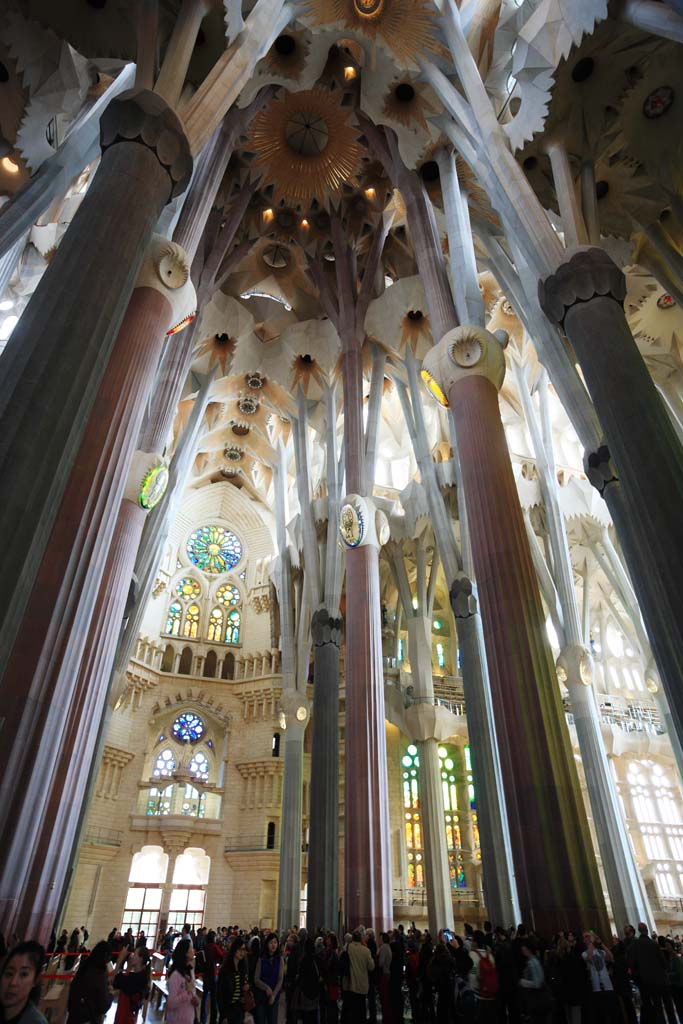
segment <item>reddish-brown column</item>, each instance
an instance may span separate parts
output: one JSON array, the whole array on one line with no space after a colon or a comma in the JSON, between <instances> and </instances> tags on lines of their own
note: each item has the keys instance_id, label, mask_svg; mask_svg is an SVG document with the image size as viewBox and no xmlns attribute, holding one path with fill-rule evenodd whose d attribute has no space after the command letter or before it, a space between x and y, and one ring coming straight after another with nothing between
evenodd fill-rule
<instances>
[{"instance_id":1,"label":"reddish-brown column","mask_svg":"<svg viewBox=\"0 0 683 1024\"><path fill-rule=\"evenodd\" d=\"M607 930L608 921L561 702L555 670L498 403L498 390L504 377L504 358L498 340L480 328L462 327L450 332L424 362L446 391L455 424L490 677L518 893L523 920L548 936L559 928L594 927Z\"/></svg>"},{"instance_id":2,"label":"reddish-brown column","mask_svg":"<svg viewBox=\"0 0 683 1024\"><path fill-rule=\"evenodd\" d=\"M9 738L0 751L0 793L5 821L13 823L0 850L0 926L5 933L28 926L34 917L33 900L42 897L26 884L34 865L40 865L40 874L55 890L67 867L51 840L62 798L70 799L57 766L73 759L86 772L88 762L82 759L81 744L92 742L91 731L97 732L98 722L85 718L86 696L80 673L85 644L102 583L114 529L145 406L172 313L172 304L159 287L139 287L133 293L73 466L2 683L16 698L5 706L5 735Z\"/></svg>"},{"instance_id":3,"label":"reddish-brown column","mask_svg":"<svg viewBox=\"0 0 683 1024\"><path fill-rule=\"evenodd\" d=\"M46 939L55 923L68 873L73 866L70 862L81 821L84 803L91 778L90 769L99 745L99 734L104 715L114 655L120 632L136 554L147 513L138 503L123 499L94 610L70 708L69 722L55 765L54 778L44 819L52 825L40 831L27 888L30 899L24 902L20 930L25 934Z\"/></svg>"},{"instance_id":4,"label":"reddish-brown column","mask_svg":"<svg viewBox=\"0 0 683 1024\"><path fill-rule=\"evenodd\" d=\"M345 822L344 903L346 923L349 929L362 924L384 932L393 922L392 885L382 650L380 585L377 541L346 549L345 725ZM362 368L360 346L355 338L345 338L342 363L344 396L344 435L347 490L351 493L363 494L365 489L365 447L362 412ZM374 539L374 523L364 525Z\"/></svg>"}]
</instances>

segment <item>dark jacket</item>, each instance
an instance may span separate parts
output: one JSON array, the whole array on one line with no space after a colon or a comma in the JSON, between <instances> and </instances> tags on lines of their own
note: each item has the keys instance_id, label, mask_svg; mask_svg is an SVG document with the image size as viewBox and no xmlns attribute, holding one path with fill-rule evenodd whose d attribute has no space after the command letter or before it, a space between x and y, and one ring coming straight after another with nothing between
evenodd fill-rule
<instances>
[{"instance_id":1,"label":"dark jacket","mask_svg":"<svg viewBox=\"0 0 683 1024\"><path fill-rule=\"evenodd\" d=\"M219 971L216 988L219 1010L221 1020L228 1018L228 1012L232 1004L233 997L235 990L236 976L236 972L233 967L227 967ZM245 984L248 984L247 965L245 960L241 960L237 967L241 980L242 993L244 993Z\"/></svg>"},{"instance_id":2,"label":"dark jacket","mask_svg":"<svg viewBox=\"0 0 683 1024\"><path fill-rule=\"evenodd\" d=\"M663 957L657 944L646 935L642 934L631 944L628 956L629 965L637 983L649 986L664 986L666 982L666 971Z\"/></svg>"},{"instance_id":3,"label":"dark jacket","mask_svg":"<svg viewBox=\"0 0 683 1024\"><path fill-rule=\"evenodd\" d=\"M101 1021L111 1005L112 999L106 970L88 969L77 971L71 984L68 1002L69 1024L84 1024Z\"/></svg>"}]
</instances>

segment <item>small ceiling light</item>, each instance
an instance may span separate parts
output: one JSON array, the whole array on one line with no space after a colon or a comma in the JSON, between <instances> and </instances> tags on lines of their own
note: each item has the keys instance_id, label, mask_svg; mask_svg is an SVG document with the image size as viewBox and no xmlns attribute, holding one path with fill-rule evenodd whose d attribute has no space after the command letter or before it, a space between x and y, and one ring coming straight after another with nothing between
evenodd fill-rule
<instances>
[{"instance_id":1,"label":"small ceiling light","mask_svg":"<svg viewBox=\"0 0 683 1024\"><path fill-rule=\"evenodd\" d=\"M4 170L11 174L17 174L20 169L19 164L15 162L12 158L8 157L4 157L0 162Z\"/></svg>"},{"instance_id":2,"label":"small ceiling light","mask_svg":"<svg viewBox=\"0 0 683 1024\"><path fill-rule=\"evenodd\" d=\"M0 311L7 311L13 308L15 302L11 299L7 299L0 302Z\"/></svg>"},{"instance_id":3,"label":"small ceiling light","mask_svg":"<svg viewBox=\"0 0 683 1024\"><path fill-rule=\"evenodd\" d=\"M365 189L365 195L368 200L371 200L375 198L376 192L373 187L368 187L370 188Z\"/></svg>"},{"instance_id":4,"label":"small ceiling light","mask_svg":"<svg viewBox=\"0 0 683 1024\"><path fill-rule=\"evenodd\" d=\"M440 620L436 619L433 622L433 628L436 630L440 630L442 627L442 623Z\"/></svg>"},{"instance_id":5,"label":"small ceiling light","mask_svg":"<svg viewBox=\"0 0 683 1024\"><path fill-rule=\"evenodd\" d=\"M274 216L274 212L272 208L268 208L262 211L262 216L264 223L268 223L272 220Z\"/></svg>"},{"instance_id":6,"label":"small ceiling light","mask_svg":"<svg viewBox=\"0 0 683 1024\"><path fill-rule=\"evenodd\" d=\"M357 69L353 66L349 65L344 67L344 75L345 81L352 81L357 75Z\"/></svg>"},{"instance_id":7,"label":"small ceiling light","mask_svg":"<svg viewBox=\"0 0 683 1024\"><path fill-rule=\"evenodd\" d=\"M304 230L309 228L309 223L307 219L303 218L301 221L301 226Z\"/></svg>"}]
</instances>

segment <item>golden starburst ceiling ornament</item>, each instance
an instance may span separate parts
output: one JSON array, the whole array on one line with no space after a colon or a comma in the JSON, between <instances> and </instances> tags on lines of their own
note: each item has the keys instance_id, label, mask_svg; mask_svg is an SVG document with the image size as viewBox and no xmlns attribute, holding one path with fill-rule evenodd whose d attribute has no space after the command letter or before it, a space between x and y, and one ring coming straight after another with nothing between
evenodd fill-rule
<instances>
[{"instance_id":1,"label":"golden starburst ceiling ornament","mask_svg":"<svg viewBox=\"0 0 683 1024\"><path fill-rule=\"evenodd\" d=\"M235 349L236 339L224 332L220 332L205 339L196 350L196 359L208 356L208 371L220 366L220 376L226 376Z\"/></svg>"},{"instance_id":2,"label":"golden starburst ceiling ornament","mask_svg":"<svg viewBox=\"0 0 683 1024\"><path fill-rule=\"evenodd\" d=\"M427 117L438 113L436 103L431 103L427 96L428 90L427 85L419 84L404 80L393 84L385 96L383 112L389 122L395 122L407 128L419 127L426 133L430 132Z\"/></svg>"},{"instance_id":3,"label":"golden starburst ceiling ornament","mask_svg":"<svg viewBox=\"0 0 683 1024\"><path fill-rule=\"evenodd\" d=\"M256 155L252 167L262 174L264 184L273 186L273 201L275 205L282 199L299 209L307 209L314 199L323 204L341 193L343 185L355 179L364 151L360 141L360 130L351 123L351 109L341 106L341 95L318 87L297 93L285 93L272 101L253 120L247 148Z\"/></svg>"},{"instance_id":4,"label":"golden starburst ceiling ornament","mask_svg":"<svg viewBox=\"0 0 683 1024\"><path fill-rule=\"evenodd\" d=\"M445 55L445 50L437 36L437 8L428 0L306 0L302 5L303 16L313 26L327 25L331 22L339 22L350 33L366 39L374 45L380 45L390 52L400 65L417 68L419 59L427 55Z\"/></svg>"}]
</instances>

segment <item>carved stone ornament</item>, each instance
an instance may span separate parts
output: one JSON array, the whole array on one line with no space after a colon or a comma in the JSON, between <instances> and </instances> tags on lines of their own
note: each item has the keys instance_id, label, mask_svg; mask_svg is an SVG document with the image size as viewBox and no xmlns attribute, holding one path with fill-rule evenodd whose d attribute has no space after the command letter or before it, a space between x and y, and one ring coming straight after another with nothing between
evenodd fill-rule
<instances>
[{"instance_id":1,"label":"carved stone ornament","mask_svg":"<svg viewBox=\"0 0 683 1024\"><path fill-rule=\"evenodd\" d=\"M478 610L477 600L473 590L472 582L467 575L463 573L459 573L455 578L449 592L449 596L453 614L456 619L466 619L477 614Z\"/></svg>"},{"instance_id":2,"label":"carved stone ornament","mask_svg":"<svg viewBox=\"0 0 683 1024\"><path fill-rule=\"evenodd\" d=\"M341 502L338 521L339 536L343 547L352 548L368 545L372 545L379 548L388 541L390 533L388 521L382 510L377 509L372 499L355 494L349 494Z\"/></svg>"},{"instance_id":3,"label":"carved stone ornament","mask_svg":"<svg viewBox=\"0 0 683 1024\"><path fill-rule=\"evenodd\" d=\"M544 280L539 282L539 301L544 312L553 323L563 326L567 311L578 303L587 302L597 297L609 296L622 305L626 294L626 283L624 275L620 269L603 249L595 247L580 247L552 274Z\"/></svg>"},{"instance_id":4,"label":"carved stone ornament","mask_svg":"<svg viewBox=\"0 0 683 1024\"><path fill-rule=\"evenodd\" d=\"M100 142L103 151L119 142L126 141L139 143L153 150L159 162L167 171L170 181L169 201L184 192L191 178L193 162L189 144L180 119L162 97L148 90L135 91L131 90L115 98L105 110L100 123Z\"/></svg>"},{"instance_id":5,"label":"carved stone ornament","mask_svg":"<svg viewBox=\"0 0 683 1024\"><path fill-rule=\"evenodd\" d=\"M189 275L189 262L186 254L182 247L163 236L155 234L151 239L146 256L136 282L136 288L146 287L151 288L163 294L170 304L172 310L168 333L175 333L179 326L190 322L196 312L197 304L196 292Z\"/></svg>"},{"instance_id":6,"label":"carved stone ornament","mask_svg":"<svg viewBox=\"0 0 683 1024\"><path fill-rule=\"evenodd\" d=\"M331 617L326 608L320 608L312 615L311 628L313 643L314 647L320 647L331 644L339 648L341 647L342 628L342 620L338 617Z\"/></svg>"},{"instance_id":7,"label":"carved stone ornament","mask_svg":"<svg viewBox=\"0 0 683 1024\"><path fill-rule=\"evenodd\" d=\"M168 484L168 466L166 461L160 454L135 451L123 497L147 511L153 509L163 497Z\"/></svg>"},{"instance_id":8,"label":"carved stone ornament","mask_svg":"<svg viewBox=\"0 0 683 1024\"><path fill-rule=\"evenodd\" d=\"M431 394L444 405L448 404L447 397L452 386L468 376L485 376L499 391L503 383L505 372L505 362L504 349L507 343L507 335L500 331L500 336L492 334L483 328L472 325L462 325L450 331L428 352L423 362L422 376Z\"/></svg>"},{"instance_id":9,"label":"carved stone ornament","mask_svg":"<svg viewBox=\"0 0 683 1024\"><path fill-rule=\"evenodd\" d=\"M614 483L618 483L619 479L612 461L610 451L606 444L601 444L597 451L584 453L584 468L589 481L603 497L607 486Z\"/></svg>"},{"instance_id":10,"label":"carved stone ornament","mask_svg":"<svg viewBox=\"0 0 683 1024\"><path fill-rule=\"evenodd\" d=\"M575 684L580 683L588 687L593 683L593 663L588 649L581 645L572 645L561 651L556 663L556 667L559 681L563 683Z\"/></svg>"}]
</instances>

